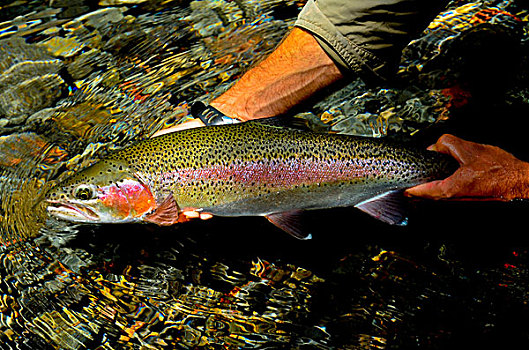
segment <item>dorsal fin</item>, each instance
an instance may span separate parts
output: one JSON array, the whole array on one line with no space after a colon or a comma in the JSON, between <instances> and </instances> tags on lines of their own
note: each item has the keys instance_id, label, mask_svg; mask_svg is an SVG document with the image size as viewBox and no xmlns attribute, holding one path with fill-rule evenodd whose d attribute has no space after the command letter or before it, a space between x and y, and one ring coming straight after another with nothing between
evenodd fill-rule
<instances>
[{"instance_id":1,"label":"dorsal fin","mask_svg":"<svg viewBox=\"0 0 529 350\"><path fill-rule=\"evenodd\" d=\"M405 198L403 194L403 190L393 190L382 194L364 201L354 206L377 219L389 224L402 226L407 225L407 218Z\"/></svg>"},{"instance_id":2,"label":"dorsal fin","mask_svg":"<svg viewBox=\"0 0 529 350\"><path fill-rule=\"evenodd\" d=\"M179 215L180 209L177 203L172 194L169 194L161 204L156 208L154 212L146 215L143 218L144 221L154 223L161 226L169 226L174 224L178 222Z\"/></svg>"},{"instance_id":3,"label":"dorsal fin","mask_svg":"<svg viewBox=\"0 0 529 350\"><path fill-rule=\"evenodd\" d=\"M270 214L265 216L270 222L276 226L289 234L294 237L298 239L305 240L312 238L311 234L307 233L303 228L301 220L301 214L304 212L300 210L292 210L292 211Z\"/></svg>"}]
</instances>

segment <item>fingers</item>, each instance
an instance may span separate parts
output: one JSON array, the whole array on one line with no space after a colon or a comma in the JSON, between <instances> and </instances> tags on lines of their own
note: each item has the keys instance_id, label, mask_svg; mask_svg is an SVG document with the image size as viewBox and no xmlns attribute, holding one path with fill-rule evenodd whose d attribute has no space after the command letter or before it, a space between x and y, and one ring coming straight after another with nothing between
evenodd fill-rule
<instances>
[{"instance_id":1,"label":"fingers","mask_svg":"<svg viewBox=\"0 0 529 350\"><path fill-rule=\"evenodd\" d=\"M426 183L410 188L405 191L405 195L411 197L411 196L420 197L428 199L441 199L448 198L446 191L443 185L443 180L439 180Z\"/></svg>"},{"instance_id":2,"label":"fingers","mask_svg":"<svg viewBox=\"0 0 529 350\"><path fill-rule=\"evenodd\" d=\"M450 134L443 134L438 140L436 144L432 145L429 149L442 153L451 155L453 157L461 164L466 164L475 161L477 153L481 151L485 146L474 142L464 140L460 138Z\"/></svg>"},{"instance_id":3,"label":"fingers","mask_svg":"<svg viewBox=\"0 0 529 350\"><path fill-rule=\"evenodd\" d=\"M186 210L181 213L189 220L192 219L200 218L202 220L207 220L212 218L214 216L210 213L208 213L195 210Z\"/></svg>"},{"instance_id":4,"label":"fingers","mask_svg":"<svg viewBox=\"0 0 529 350\"><path fill-rule=\"evenodd\" d=\"M165 129L160 130L154 133L151 137L156 137L161 135L178 131L193 128L206 126L198 119L192 119L190 120Z\"/></svg>"},{"instance_id":5,"label":"fingers","mask_svg":"<svg viewBox=\"0 0 529 350\"><path fill-rule=\"evenodd\" d=\"M450 188L450 181L451 177L446 179L433 181L426 183L407 189L404 194L410 197L415 196L430 199L446 199L451 197ZM465 141L451 134L445 134L440 137L436 143L428 147L428 150L446 154L453 156L461 166L464 162L464 156L461 155L460 147Z\"/></svg>"},{"instance_id":6,"label":"fingers","mask_svg":"<svg viewBox=\"0 0 529 350\"><path fill-rule=\"evenodd\" d=\"M212 214L208 213L200 213L200 219L203 220L207 220L212 218L213 216Z\"/></svg>"},{"instance_id":7,"label":"fingers","mask_svg":"<svg viewBox=\"0 0 529 350\"><path fill-rule=\"evenodd\" d=\"M446 154L450 155L456 159L462 165L464 157L461 153L461 144L465 141L453 135L449 134L443 134L438 140L435 144L429 147L429 149L435 151Z\"/></svg>"},{"instance_id":8,"label":"fingers","mask_svg":"<svg viewBox=\"0 0 529 350\"><path fill-rule=\"evenodd\" d=\"M459 168L448 178L419 185L409 189L404 193L408 196L414 196L432 199L479 200L495 200L504 201L516 198L524 198L528 197L526 189L529 176L523 175L529 173L524 169L529 169L529 165L498 147L466 141L451 135L443 135L430 149L453 156L460 164Z\"/></svg>"},{"instance_id":9,"label":"fingers","mask_svg":"<svg viewBox=\"0 0 529 350\"><path fill-rule=\"evenodd\" d=\"M200 213L196 211L190 210L185 210L187 211L183 211L182 214L183 215L187 218L190 219L198 218L200 217Z\"/></svg>"}]
</instances>

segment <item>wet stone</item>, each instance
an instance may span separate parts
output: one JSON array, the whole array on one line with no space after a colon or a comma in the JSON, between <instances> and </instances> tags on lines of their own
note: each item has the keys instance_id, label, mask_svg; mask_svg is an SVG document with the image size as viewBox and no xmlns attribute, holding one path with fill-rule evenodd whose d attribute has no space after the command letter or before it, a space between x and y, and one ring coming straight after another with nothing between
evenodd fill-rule
<instances>
[{"instance_id":1,"label":"wet stone","mask_svg":"<svg viewBox=\"0 0 529 350\"><path fill-rule=\"evenodd\" d=\"M51 106L62 94L66 86L63 80L58 74L63 65L61 61L49 56L45 50L37 46L28 44L21 38L14 37L9 39L5 39L0 41L0 89L0 115L9 121L5 125L21 124L26 120L20 116L27 116L43 108Z\"/></svg>"},{"instance_id":2,"label":"wet stone","mask_svg":"<svg viewBox=\"0 0 529 350\"><path fill-rule=\"evenodd\" d=\"M10 117L30 114L44 108L52 105L62 95L63 91L66 87L63 79L58 74L47 74L36 78L30 79L11 87L0 94L0 114Z\"/></svg>"},{"instance_id":3,"label":"wet stone","mask_svg":"<svg viewBox=\"0 0 529 350\"><path fill-rule=\"evenodd\" d=\"M124 9L113 7L108 8L102 8L88 13L82 16L76 18L73 22L82 22L86 26L91 27L97 29L101 29L111 24L117 23L124 19L123 13Z\"/></svg>"},{"instance_id":4,"label":"wet stone","mask_svg":"<svg viewBox=\"0 0 529 350\"><path fill-rule=\"evenodd\" d=\"M68 65L67 71L73 80L77 80L85 78L88 75L95 69L95 66L105 60L103 56L105 55L99 51L95 49L83 53L76 57L74 61Z\"/></svg>"},{"instance_id":5,"label":"wet stone","mask_svg":"<svg viewBox=\"0 0 529 350\"><path fill-rule=\"evenodd\" d=\"M345 231L332 223L330 211L318 217L321 228L312 241L298 242L271 231L266 223L236 218L164 228L147 225L122 225L78 226L45 217L45 227L37 226L36 203L49 187L99 158L187 118L189 103L197 98L207 102L224 91L252 64L273 50L291 26L303 2L288 0L243 0L165 1L121 0L40 2L20 0L0 12L0 59L0 197L0 348L61 349L102 348L185 348L370 349L374 348L439 349L462 338L486 339L495 331L503 342L511 313L502 311L511 307L527 317L528 253L516 248L507 259L501 249L513 244L503 242L484 258L485 264L470 261L477 248L456 250L448 263L435 249L454 227L435 238L435 223L418 224L411 238L405 228L397 232L346 211L349 225ZM514 7L514 1L456 2L405 50L395 85L370 87L357 80L326 98L310 101L297 116L314 130L399 139L452 117L452 109L467 105L467 92L456 84L461 68L456 62L469 40L483 40L482 36L462 35L481 28L478 23L506 28L505 35L527 43L527 11ZM529 103L529 90L512 89L509 93L519 103ZM474 227L463 235L480 242ZM526 63L517 80L523 82L527 76ZM517 26L525 27L522 39L516 36ZM496 232L519 232L503 227ZM387 243L382 236L396 237ZM38 233L38 240L27 239Z\"/></svg>"},{"instance_id":6,"label":"wet stone","mask_svg":"<svg viewBox=\"0 0 529 350\"><path fill-rule=\"evenodd\" d=\"M27 44L23 38L17 37L12 37L12 38L0 40L0 71L4 72L18 63L29 61L48 61L53 59L45 50L35 45Z\"/></svg>"},{"instance_id":7,"label":"wet stone","mask_svg":"<svg viewBox=\"0 0 529 350\"><path fill-rule=\"evenodd\" d=\"M54 57L67 58L78 54L81 50L85 49L85 45L79 42L76 38L72 37L68 37L66 38L58 36L53 36L53 37L44 42L43 42L38 45L44 48Z\"/></svg>"}]
</instances>

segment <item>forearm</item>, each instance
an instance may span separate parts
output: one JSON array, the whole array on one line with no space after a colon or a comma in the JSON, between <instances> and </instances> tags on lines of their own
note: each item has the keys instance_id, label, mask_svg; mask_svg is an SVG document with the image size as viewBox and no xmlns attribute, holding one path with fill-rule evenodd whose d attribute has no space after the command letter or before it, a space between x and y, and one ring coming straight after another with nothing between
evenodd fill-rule
<instances>
[{"instance_id":1,"label":"forearm","mask_svg":"<svg viewBox=\"0 0 529 350\"><path fill-rule=\"evenodd\" d=\"M323 50L312 35L298 28L294 28L273 53L245 74L226 92L210 103L214 107L229 116L244 120L275 116L283 113L322 89L340 80L343 76L338 68Z\"/></svg>"},{"instance_id":2,"label":"forearm","mask_svg":"<svg viewBox=\"0 0 529 350\"><path fill-rule=\"evenodd\" d=\"M226 92L212 101L210 105L229 117L242 120L270 117L282 114L301 102L307 100L323 89L344 78L342 71L350 77L354 76L374 82L381 82L394 72L403 47L415 33L421 30L433 16L436 7L442 7L448 0L434 0L428 3L421 0L382 0L360 1L318 0L318 5L313 0L309 0L296 21L296 26L274 52L247 72ZM203 124L198 120L191 125L187 122L165 130L156 134L170 132Z\"/></svg>"}]
</instances>

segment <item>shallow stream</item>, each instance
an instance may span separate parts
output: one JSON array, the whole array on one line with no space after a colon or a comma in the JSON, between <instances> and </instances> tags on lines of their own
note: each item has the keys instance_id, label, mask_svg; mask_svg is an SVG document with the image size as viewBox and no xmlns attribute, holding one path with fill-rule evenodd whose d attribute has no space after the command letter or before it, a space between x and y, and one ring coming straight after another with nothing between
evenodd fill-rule
<instances>
[{"instance_id":1,"label":"shallow stream","mask_svg":"<svg viewBox=\"0 0 529 350\"><path fill-rule=\"evenodd\" d=\"M48 218L40 200L51 185L94 162L98 158L188 118L188 104L196 99L210 100L229 87L249 67L272 50L291 26L304 2L285 0L208 0L202 1L82 0L0 1L0 349L435 349L529 346L529 240L526 234L527 203L412 202L409 227L389 227L354 209L322 210L310 216L313 240L297 241L260 218L221 218L162 228L151 225L75 225ZM405 49L396 80L387 86L368 86L359 79L297 109L291 117L317 131L403 139L425 147L446 131L471 140L496 144L529 161L526 143L529 107L528 70L528 14L523 1L453 1L425 32Z\"/></svg>"}]
</instances>

